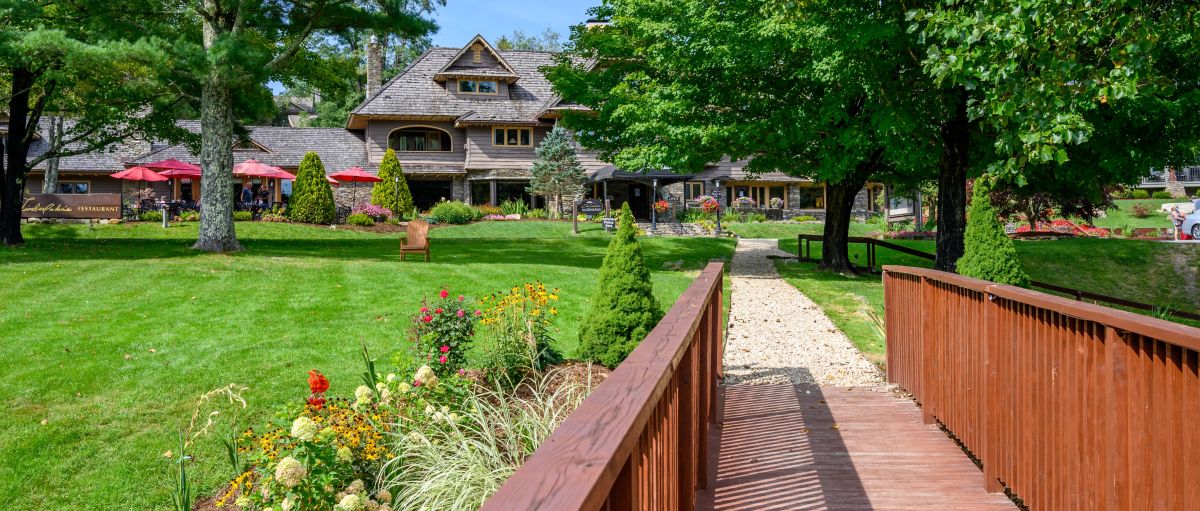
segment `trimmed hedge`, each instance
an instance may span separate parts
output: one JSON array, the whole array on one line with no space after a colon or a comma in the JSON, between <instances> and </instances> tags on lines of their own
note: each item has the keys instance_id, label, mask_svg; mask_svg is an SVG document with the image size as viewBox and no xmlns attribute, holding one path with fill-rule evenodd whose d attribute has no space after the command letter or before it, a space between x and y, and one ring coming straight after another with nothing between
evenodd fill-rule
<instances>
[{"instance_id":1,"label":"trimmed hedge","mask_svg":"<svg viewBox=\"0 0 1200 511\"><path fill-rule=\"evenodd\" d=\"M443 201L435 205L430 211L429 216L440 223L451 224L465 224L480 218L480 214L478 210L464 203L455 201Z\"/></svg>"},{"instance_id":2,"label":"trimmed hedge","mask_svg":"<svg viewBox=\"0 0 1200 511\"><path fill-rule=\"evenodd\" d=\"M622 362L644 338L663 316L660 304L654 295L649 271L644 262L640 245L636 238L634 218L626 202L620 213L618 230L609 245L601 267L598 289L592 301L591 310L583 323L578 351L580 357L613 368Z\"/></svg>"},{"instance_id":3,"label":"trimmed hedge","mask_svg":"<svg viewBox=\"0 0 1200 511\"><path fill-rule=\"evenodd\" d=\"M1006 234L988 194L990 187L978 179L975 184L972 200L967 212L967 225L964 237L964 256L957 261L957 272L962 275L1003 284L1028 287L1030 278L1022 269L1013 242Z\"/></svg>"},{"instance_id":4,"label":"trimmed hedge","mask_svg":"<svg viewBox=\"0 0 1200 511\"><path fill-rule=\"evenodd\" d=\"M336 209L332 191L326 177L324 167L317 153L309 151L304 157L298 169L291 196L286 211L287 216L291 221L319 224L332 224L336 217Z\"/></svg>"},{"instance_id":5,"label":"trimmed hedge","mask_svg":"<svg viewBox=\"0 0 1200 511\"><path fill-rule=\"evenodd\" d=\"M387 149L379 168L378 176L382 181L374 183L371 194L370 203L389 209L395 216L407 218L412 217L414 206L413 199L403 173L402 167L393 149Z\"/></svg>"},{"instance_id":6,"label":"trimmed hedge","mask_svg":"<svg viewBox=\"0 0 1200 511\"><path fill-rule=\"evenodd\" d=\"M365 227L372 227L375 223L373 218L363 213L355 213L348 216L346 220L348 224Z\"/></svg>"}]
</instances>

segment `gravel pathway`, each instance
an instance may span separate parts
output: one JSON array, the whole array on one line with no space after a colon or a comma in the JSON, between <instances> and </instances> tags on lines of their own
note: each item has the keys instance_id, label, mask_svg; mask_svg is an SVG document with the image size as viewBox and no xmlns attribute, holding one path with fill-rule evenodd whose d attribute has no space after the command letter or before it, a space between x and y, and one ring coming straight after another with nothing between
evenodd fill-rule
<instances>
[{"instance_id":1,"label":"gravel pathway","mask_svg":"<svg viewBox=\"0 0 1200 511\"><path fill-rule=\"evenodd\" d=\"M859 386L880 384L884 380L875 366L866 360L847 338L814 302L780 277L769 255L791 256L778 249L777 239L739 239L733 259L731 270L732 293L727 342L724 357L726 383L759 384L786 383L812 383L835 386Z\"/></svg>"}]
</instances>

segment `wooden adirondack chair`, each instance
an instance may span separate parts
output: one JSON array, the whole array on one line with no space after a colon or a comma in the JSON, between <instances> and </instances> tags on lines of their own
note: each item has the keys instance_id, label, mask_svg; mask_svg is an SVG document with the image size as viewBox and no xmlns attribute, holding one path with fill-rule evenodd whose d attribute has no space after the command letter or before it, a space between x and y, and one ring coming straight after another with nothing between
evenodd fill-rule
<instances>
[{"instance_id":1,"label":"wooden adirondack chair","mask_svg":"<svg viewBox=\"0 0 1200 511\"><path fill-rule=\"evenodd\" d=\"M420 219L416 219L407 223L406 230L406 238L402 243L400 248L401 260L404 260L405 254L412 253L420 253L424 254L424 261L428 262L430 258L430 254L427 234L428 236L429 224L424 220Z\"/></svg>"}]
</instances>

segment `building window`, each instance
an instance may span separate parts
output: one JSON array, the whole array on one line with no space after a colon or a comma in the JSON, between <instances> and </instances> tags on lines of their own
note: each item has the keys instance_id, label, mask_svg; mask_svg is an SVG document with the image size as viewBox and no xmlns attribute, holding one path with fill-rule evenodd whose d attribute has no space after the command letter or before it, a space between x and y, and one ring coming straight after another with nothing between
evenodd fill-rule
<instances>
[{"instance_id":1,"label":"building window","mask_svg":"<svg viewBox=\"0 0 1200 511\"><path fill-rule=\"evenodd\" d=\"M500 146L514 146L527 147L532 145L532 130L529 128L494 128L493 145Z\"/></svg>"},{"instance_id":2,"label":"building window","mask_svg":"<svg viewBox=\"0 0 1200 511\"><path fill-rule=\"evenodd\" d=\"M57 185L57 194L90 194L90 183L85 181L59 181Z\"/></svg>"},{"instance_id":3,"label":"building window","mask_svg":"<svg viewBox=\"0 0 1200 511\"><path fill-rule=\"evenodd\" d=\"M452 143L450 135L444 131L432 128L405 128L393 131L388 138L388 147L396 151L443 151L448 152L452 150Z\"/></svg>"},{"instance_id":4,"label":"building window","mask_svg":"<svg viewBox=\"0 0 1200 511\"><path fill-rule=\"evenodd\" d=\"M697 197L704 195L704 182L694 181L684 183L685 200L691 200Z\"/></svg>"},{"instance_id":5,"label":"building window","mask_svg":"<svg viewBox=\"0 0 1200 511\"><path fill-rule=\"evenodd\" d=\"M496 81L459 80L459 93L478 94L496 94L498 89Z\"/></svg>"}]
</instances>

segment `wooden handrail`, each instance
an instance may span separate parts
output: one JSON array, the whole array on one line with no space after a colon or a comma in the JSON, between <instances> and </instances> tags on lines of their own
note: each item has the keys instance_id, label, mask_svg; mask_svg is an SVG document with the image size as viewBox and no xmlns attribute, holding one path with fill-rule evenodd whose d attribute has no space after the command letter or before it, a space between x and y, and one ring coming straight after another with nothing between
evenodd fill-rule
<instances>
[{"instance_id":1,"label":"wooden handrail","mask_svg":"<svg viewBox=\"0 0 1200 511\"><path fill-rule=\"evenodd\" d=\"M708 429L715 418L718 379L721 375L723 262L711 262L628 358L609 375L480 509L488 511L532 510L667 509L694 509L696 492L706 485Z\"/></svg>"},{"instance_id":2,"label":"wooden handrail","mask_svg":"<svg viewBox=\"0 0 1200 511\"><path fill-rule=\"evenodd\" d=\"M1078 301L1089 300L1145 311L1156 311L1158 307L1144 303L1126 299L1038 281L1030 279L1030 286L1069 295ZM848 243L862 243L867 245L867 267L869 272L874 272L877 260L875 247L882 247L899 252L929 260L937 260L935 255L908 247L885 241L867 237L848 237ZM822 235L798 234L798 259L803 260L811 260L811 241L822 241ZM1164 310L1165 314L1189 320L1200 321L1200 312Z\"/></svg>"},{"instance_id":3,"label":"wooden handrail","mask_svg":"<svg viewBox=\"0 0 1200 511\"><path fill-rule=\"evenodd\" d=\"M887 333L888 380L906 388L921 405L926 422L939 422L982 462L985 488L995 493L1007 488L1032 509L1200 509L1200 488L1193 482L1200 469L1200 411L1200 329L1021 288L994 284L934 270L889 265L884 267L885 322Z\"/></svg>"}]
</instances>

